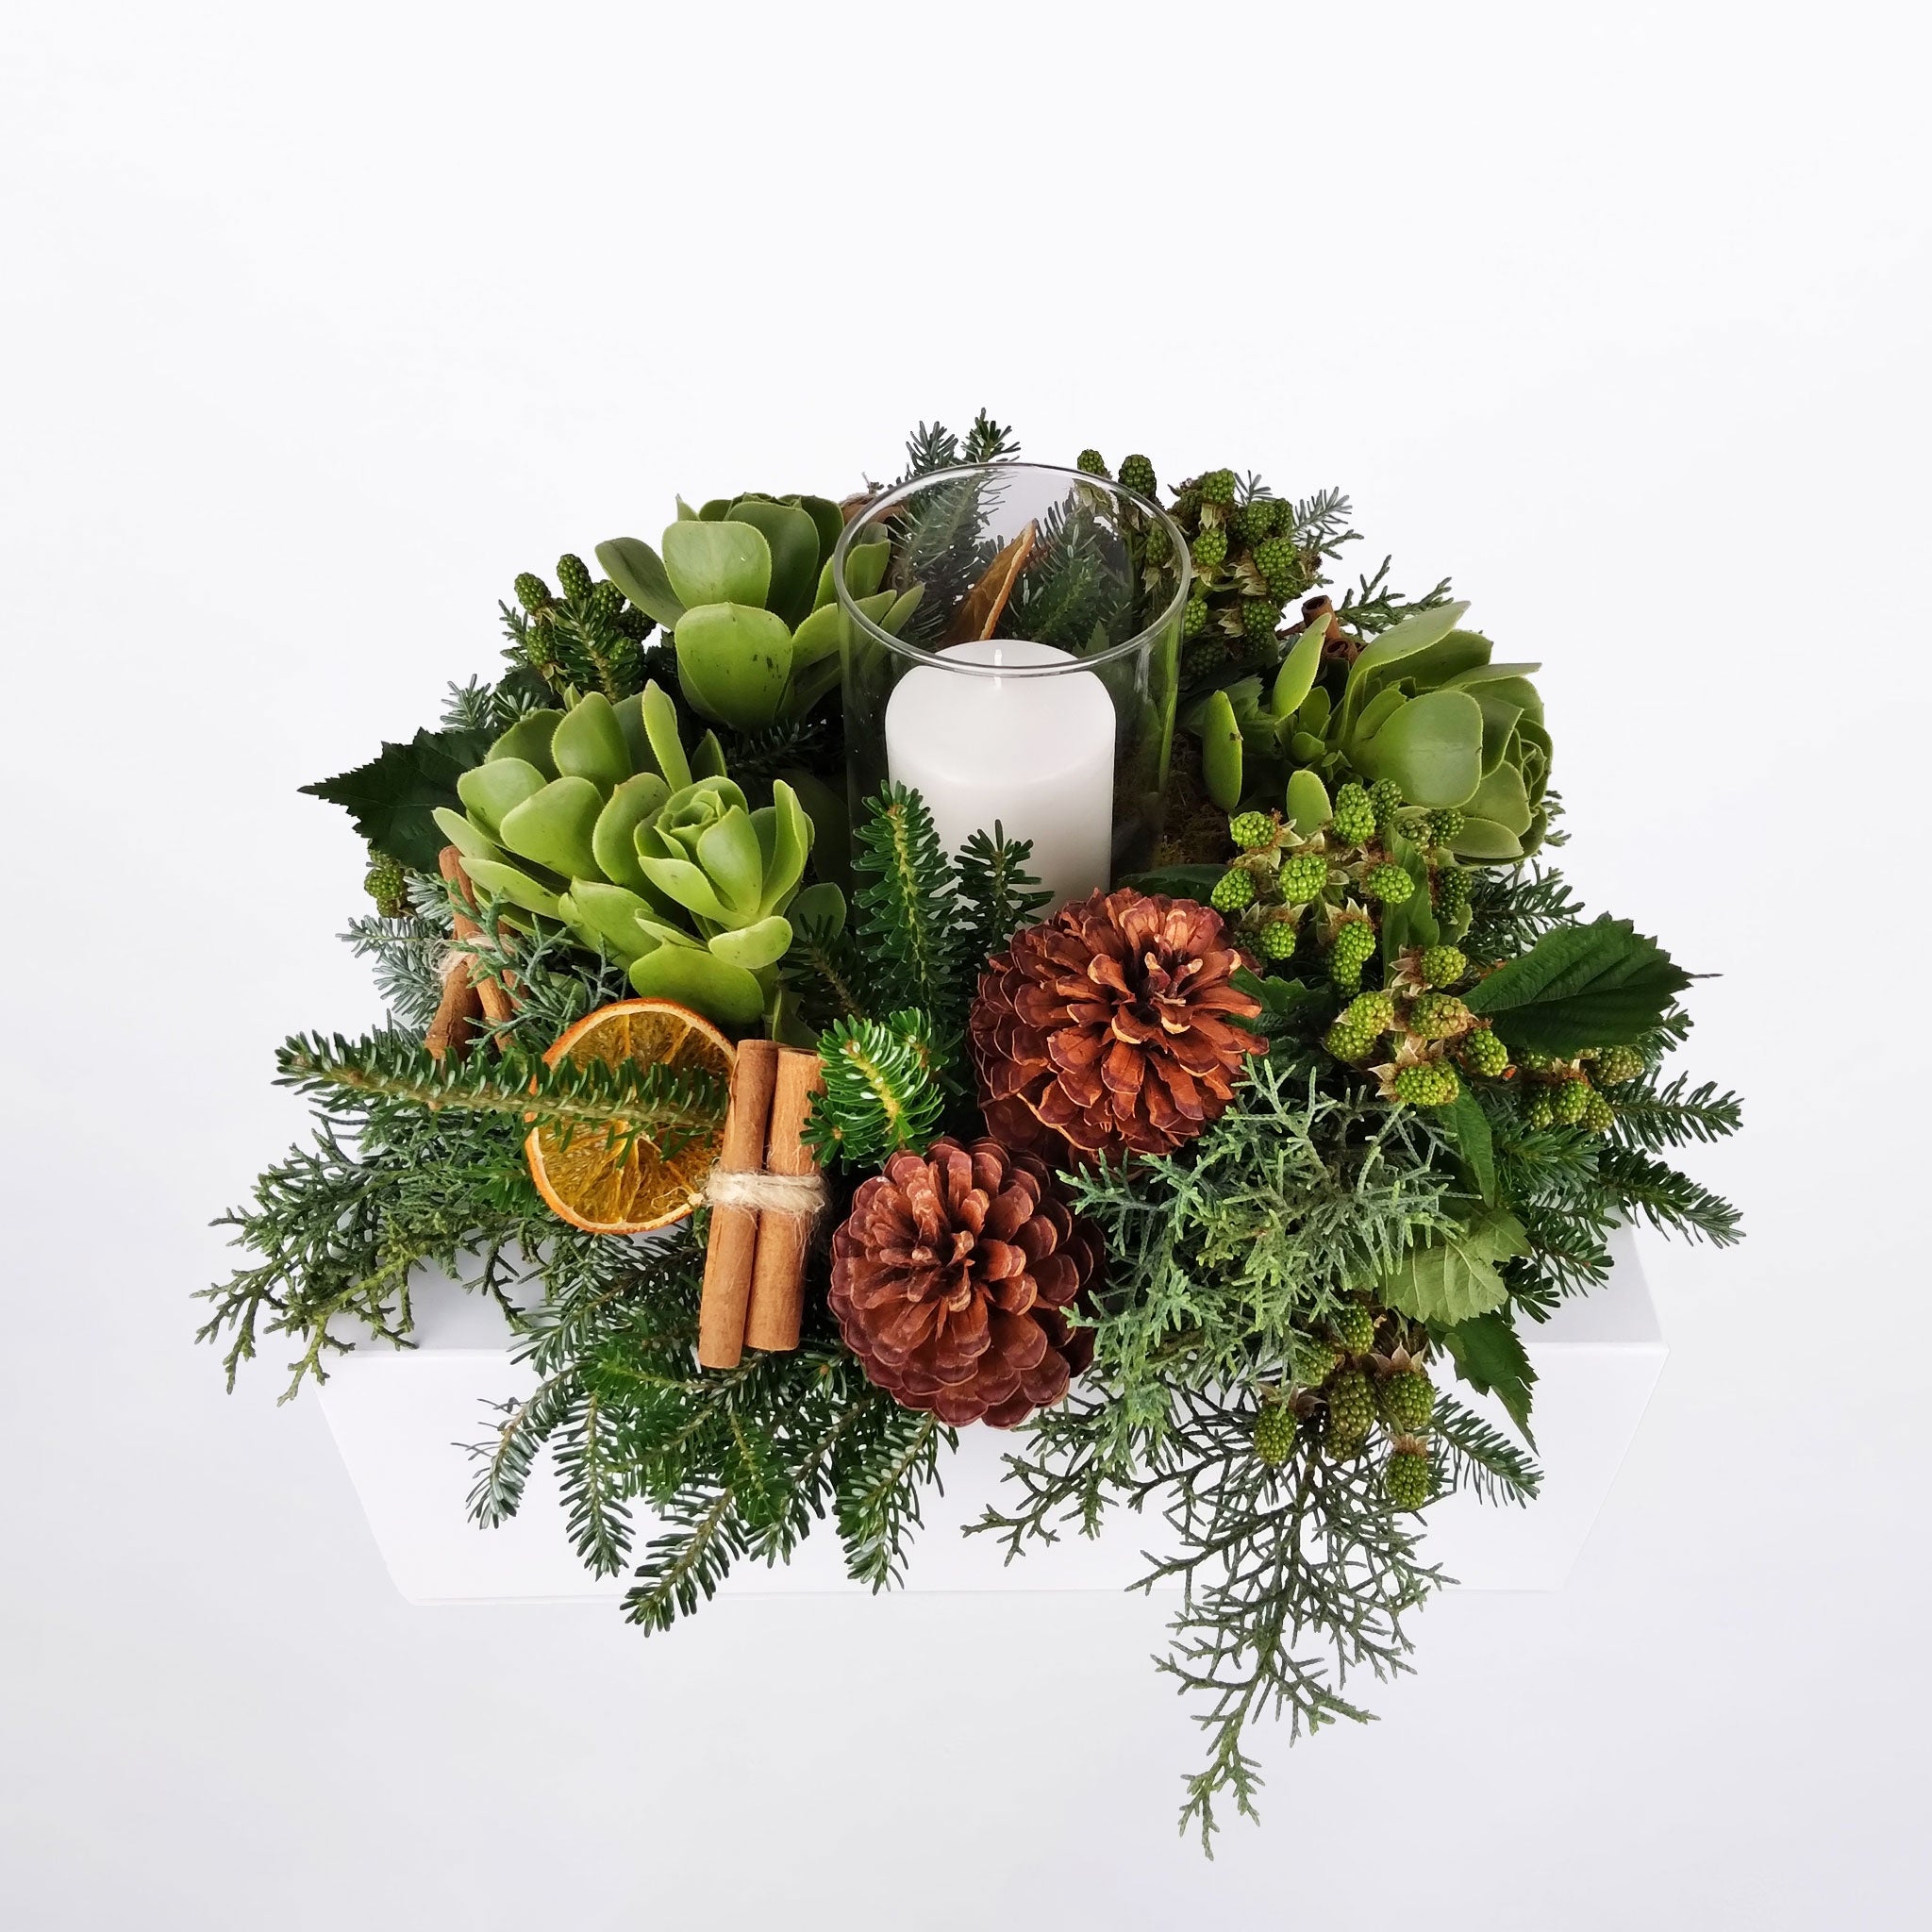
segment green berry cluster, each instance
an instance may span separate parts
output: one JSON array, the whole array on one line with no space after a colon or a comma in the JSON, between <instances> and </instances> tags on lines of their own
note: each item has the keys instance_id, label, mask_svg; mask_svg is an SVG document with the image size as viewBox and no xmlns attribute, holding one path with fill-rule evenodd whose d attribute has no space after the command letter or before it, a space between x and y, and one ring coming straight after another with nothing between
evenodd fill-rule
<instances>
[{"instance_id":1,"label":"green berry cluster","mask_svg":"<svg viewBox=\"0 0 1932 1932\"><path fill-rule=\"evenodd\" d=\"M1270 845L1274 841L1278 828L1278 821L1267 812L1248 811L1237 814L1230 821L1229 829L1231 840L1238 848L1246 851L1255 850Z\"/></svg>"},{"instance_id":2,"label":"green berry cluster","mask_svg":"<svg viewBox=\"0 0 1932 1932\"><path fill-rule=\"evenodd\" d=\"M1459 928L1463 927L1471 908L1471 883L1468 872L1460 868L1444 864L1436 873L1436 908L1440 922Z\"/></svg>"},{"instance_id":3,"label":"green berry cluster","mask_svg":"<svg viewBox=\"0 0 1932 1932\"><path fill-rule=\"evenodd\" d=\"M1089 448L1081 451L1076 459L1076 467L1081 473L1097 477L1110 480L1110 473L1099 450Z\"/></svg>"},{"instance_id":4,"label":"green berry cluster","mask_svg":"<svg viewBox=\"0 0 1932 1932\"><path fill-rule=\"evenodd\" d=\"M1284 1404L1272 1402L1264 1405L1256 1422L1253 1440L1257 1457L1269 1467L1278 1467L1288 1460L1292 1452L1296 1434L1295 1417Z\"/></svg>"},{"instance_id":5,"label":"green berry cluster","mask_svg":"<svg viewBox=\"0 0 1932 1932\"><path fill-rule=\"evenodd\" d=\"M1331 978L1339 991L1352 991L1358 988L1363 968L1374 953L1376 946L1375 929L1367 919L1353 919L1341 923L1335 935L1330 955Z\"/></svg>"},{"instance_id":6,"label":"green berry cluster","mask_svg":"<svg viewBox=\"0 0 1932 1932\"><path fill-rule=\"evenodd\" d=\"M1357 1357L1370 1353L1374 1345L1376 1327L1375 1314L1363 1303L1350 1302L1342 1305L1331 1317L1331 1325L1339 1346L1346 1355Z\"/></svg>"},{"instance_id":7,"label":"green berry cluster","mask_svg":"<svg viewBox=\"0 0 1932 1932\"><path fill-rule=\"evenodd\" d=\"M1374 782L1367 795L1374 814L1375 828L1378 832L1386 832L1394 823L1404 805L1400 787L1391 780L1382 779Z\"/></svg>"},{"instance_id":8,"label":"green berry cluster","mask_svg":"<svg viewBox=\"0 0 1932 1932\"><path fill-rule=\"evenodd\" d=\"M1488 1027L1480 1027L1463 1036L1460 1049L1462 1060L1470 1072L1490 1078L1501 1078L1509 1069L1508 1050L1498 1036Z\"/></svg>"},{"instance_id":9,"label":"green berry cluster","mask_svg":"<svg viewBox=\"0 0 1932 1932\"><path fill-rule=\"evenodd\" d=\"M1228 537L1224 527L1213 525L1202 529L1191 541L1191 555L1195 568L1204 573L1211 573L1217 570L1226 558L1228 550Z\"/></svg>"},{"instance_id":10,"label":"green berry cluster","mask_svg":"<svg viewBox=\"0 0 1932 1932\"><path fill-rule=\"evenodd\" d=\"M582 558L568 553L558 559L556 572L561 594L554 596L544 579L533 573L520 573L512 581L519 610L501 608L515 648L525 662L559 698L594 690L612 699L636 692L643 684L641 642L654 627L652 619L629 605L616 584L594 579Z\"/></svg>"},{"instance_id":11,"label":"green berry cluster","mask_svg":"<svg viewBox=\"0 0 1932 1932\"><path fill-rule=\"evenodd\" d=\"M1363 889L1370 897L1382 904L1398 906L1406 902L1415 891L1415 881L1405 867L1391 862L1384 862L1374 867L1362 880Z\"/></svg>"},{"instance_id":12,"label":"green berry cluster","mask_svg":"<svg viewBox=\"0 0 1932 1932\"><path fill-rule=\"evenodd\" d=\"M1469 971L1467 958L1459 948L1446 943L1423 949L1418 964L1421 974L1425 983L1432 988L1450 988Z\"/></svg>"},{"instance_id":13,"label":"green berry cluster","mask_svg":"<svg viewBox=\"0 0 1932 1932\"><path fill-rule=\"evenodd\" d=\"M1198 489L1201 502L1225 508L1233 504L1237 489L1237 476L1231 469L1222 468L1205 473L1198 480Z\"/></svg>"},{"instance_id":14,"label":"green berry cluster","mask_svg":"<svg viewBox=\"0 0 1932 1932\"><path fill-rule=\"evenodd\" d=\"M1375 815L1367 791L1358 783L1349 782L1341 787L1334 801L1330 829L1341 842L1348 846L1360 846L1374 837L1375 830Z\"/></svg>"},{"instance_id":15,"label":"green berry cluster","mask_svg":"<svg viewBox=\"0 0 1932 1932\"><path fill-rule=\"evenodd\" d=\"M404 917L409 909L405 868L393 858L371 847L369 865L363 879L364 890L375 903L378 915L386 920Z\"/></svg>"},{"instance_id":16,"label":"green berry cluster","mask_svg":"<svg viewBox=\"0 0 1932 1932\"><path fill-rule=\"evenodd\" d=\"M1244 868L1238 867L1225 872L1210 893L1210 903L1215 909L1224 914L1238 913L1255 903L1257 889L1253 874Z\"/></svg>"},{"instance_id":17,"label":"green berry cluster","mask_svg":"<svg viewBox=\"0 0 1932 1932\"><path fill-rule=\"evenodd\" d=\"M1460 1083L1454 1069L1442 1061L1428 1061L1401 1068L1393 1077L1397 1098L1411 1105L1439 1107L1453 1105L1460 1094Z\"/></svg>"},{"instance_id":18,"label":"green berry cluster","mask_svg":"<svg viewBox=\"0 0 1932 1932\"><path fill-rule=\"evenodd\" d=\"M1436 1392L1428 1375L1419 1368L1407 1368L1381 1378L1376 1391L1382 1419L1391 1428L1403 1434L1416 1435L1427 1428L1434 1413Z\"/></svg>"},{"instance_id":19,"label":"green berry cluster","mask_svg":"<svg viewBox=\"0 0 1932 1932\"><path fill-rule=\"evenodd\" d=\"M1325 857L1318 853L1299 853L1283 860L1276 876L1276 885L1283 902L1293 906L1320 898L1327 883L1329 868Z\"/></svg>"},{"instance_id":20,"label":"green berry cluster","mask_svg":"<svg viewBox=\"0 0 1932 1932\"><path fill-rule=\"evenodd\" d=\"M1644 1060L1641 1054L1626 1045L1598 1049L1591 1058L1593 1080L1600 1086L1613 1087L1626 1084L1640 1076L1644 1070Z\"/></svg>"},{"instance_id":21,"label":"green berry cluster","mask_svg":"<svg viewBox=\"0 0 1932 1932\"><path fill-rule=\"evenodd\" d=\"M1358 1369L1344 1369L1329 1385L1326 1391L1327 1408L1324 1442L1329 1453L1340 1456L1352 1455L1361 1447L1374 1424L1374 1404L1367 1376Z\"/></svg>"},{"instance_id":22,"label":"green berry cluster","mask_svg":"<svg viewBox=\"0 0 1932 1932\"><path fill-rule=\"evenodd\" d=\"M1123 487L1151 501L1156 495L1158 486L1156 474L1150 459L1142 454L1128 455L1122 462L1118 480Z\"/></svg>"},{"instance_id":23,"label":"green berry cluster","mask_svg":"<svg viewBox=\"0 0 1932 1932\"><path fill-rule=\"evenodd\" d=\"M1299 924L1291 917L1274 917L1261 926L1256 938L1256 947L1262 958L1272 963L1281 963L1292 958L1297 949L1299 939Z\"/></svg>"},{"instance_id":24,"label":"green berry cluster","mask_svg":"<svg viewBox=\"0 0 1932 1932\"><path fill-rule=\"evenodd\" d=\"M1435 1041L1453 1038L1471 1027L1473 1017L1464 1002L1451 994L1440 992L1424 992L1412 1003L1407 1020L1407 1030L1424 1041Z\"/></svg>"},{"instance_id":25,"label":"green berry cluster","mask_svg":"<svg viewBox=\"0 0 1932 1932\"><path fill-rule=\"evenodd\" d=\"M1391 1503L1399 1510L1411 1511L1423 1508L1433 1494L1434 1484L1429 1457L1425 1450L1418 1448L1398 1448L1391 1457L1385 1471L1384 1481Z\"/></svg>"}]
</instances>

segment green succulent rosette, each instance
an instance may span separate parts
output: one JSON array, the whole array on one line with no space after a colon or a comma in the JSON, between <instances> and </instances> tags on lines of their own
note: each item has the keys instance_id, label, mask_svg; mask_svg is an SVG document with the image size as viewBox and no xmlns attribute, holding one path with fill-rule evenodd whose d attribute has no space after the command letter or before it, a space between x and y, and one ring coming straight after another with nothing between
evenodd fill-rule
<instances>
[{"instance_id":1,"label":"green succulent rosette","mask_svg":"<svg viewBox=\"0 0 1932 1932\"><path fill-rule=\"evenodd\" d=\"M535 919L554 922L624 967L640 994L675 999L735 1032L780 1020L775 967L792 941L790 913L802 900L816 921L842 919L842 897L833 885L803 886L814 825L791 785L774 780L772 804L755 808L726 774L716 736L709 732L688 755L671 699L656 683L616 703L591 693L567 711L531 711L494 741L483 760L456 781L463 811L441 807L434 815L477 888Z\"/></svg>"},{"instance_id":2,"label":"green succulent rosette","mask_svg":"<svg viewBox=\"0 0 1932 1932\"><path fill-rule=\"evenodd\" d=\"M823 498L748 496L708 502L697 512L679 503L679 519L663 531L659 550L633 537L598 544L597 558L632 604L657 621L673 639L683 696L699 716L744 734L807 716L840 682L847 621L833 596L830 558L844 523L839 507ZM856 547L846 565L846 581L864 615L895 634L919 603L920 591L880 591L891 553L888 541Z\"/></svg>"},{"instance_id":3,"label":"green succulent rosette","mask_svg":"<svg viewBox=\"0 0 1932 1932\"><path fill-rule=\"evenodd\" d=\"M1411 614L1373 640L1354 658L1339 686L1322 679L1324 624L1310 624L1289 651L1265 691L1259 676L1244 678L1198 701L1183 721L1201 740L1205 784L1214 803L1226 810L1280 798L1287 774L1309 771L1331 786L1353 777L1392 783L1411 807L1459 810L1463 823L1447 843L1457 858L1480 863L1516 860L1539 849L1548 826L1544 797L1553 751L1531 663L1496 663L1491 640L1458 626L1468 604L1453 603Z\"/></svg>"}]
</instances>

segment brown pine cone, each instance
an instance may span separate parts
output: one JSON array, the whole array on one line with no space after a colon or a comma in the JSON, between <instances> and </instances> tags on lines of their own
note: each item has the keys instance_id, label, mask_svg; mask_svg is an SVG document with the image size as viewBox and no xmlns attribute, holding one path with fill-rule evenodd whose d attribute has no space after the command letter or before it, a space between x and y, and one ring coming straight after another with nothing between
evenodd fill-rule
<instances>
[{"instance_id":1,"label":"brown pine cone","mask_svg":"<svg viewBox=\"0 0 1932 1932\"><path fill-rule=\"evenodd\" d=\"M1003 1428L1062 1398L1071 1377L1091 1363L1092 1333L1072 1327L1062 1311L1100 1277L1101 1246L1091 1225L1074 1217L1041 1160L982 1138L967 1147L942 1137L921 1155L902 1151L856 1191L849 1214L833 1237L830 1305L844 1339L873 1380L907 1407L929 1411L952 1426L981 1420Z\"/></svg>"},{"instance_id":2,"label":"brown pine cone","mask_svg":"<svg viewBox=\"0 0 1932 1932\"><path fill-rule=\"evenodd\" d=\"M1267 1051L1267 1042L1234 1022L1258 1016L1259 1003L1232 985L1231 974L1244 962L1216 911L1200 904L1123 890L1068 906L1043 923L1022 930L983 974L969 1022L986 1124L1006 1144L1041 1151L1052 1158L1169 1153L1224 1111L1245 1056Z\"/></svg>"}]
</instances>

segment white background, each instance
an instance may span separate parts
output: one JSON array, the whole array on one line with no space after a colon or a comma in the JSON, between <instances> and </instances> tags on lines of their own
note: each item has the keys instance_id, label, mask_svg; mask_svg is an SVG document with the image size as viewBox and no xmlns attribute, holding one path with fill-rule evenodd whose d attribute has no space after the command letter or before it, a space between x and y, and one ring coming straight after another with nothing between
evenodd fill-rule
<instances>
[{"instance_id":1,"label":"white background","mask_svg":"<svg viewBox=\"0 0 1932 1932\"><path fill-rule=\"evenodd\" d=\"M514 7L64 4L9 8L1 139L6 900L0 1486L0 1922L11 1928L383 1928L1426 1923L1441 1928L1886 1927L1924 1923L1926 1632L1925 1008L1926 51L1910 6ZM1690 1163L1741 1202L1752 1238L1738 1251L1646 1249L1674 1354L1577 1576L1560 1595L1447 1600L1419 1620L1421 1675L1374 1693L1380 1724L1295 1748L1264 1732L1265 1824L1235 1824L1211 1866L1173 1833L1191 1726L1148 1663L1160 1612L1139 1599L737 1601L648 1641L603 1609L408 1610L390 1591L312 1398L277 1410L274 1359L226 1398L188 1296L228 1264L210 1220L301 1127L265 1075L286 1031L366 1024L374 999L335 933L358 900L361 854L340 814L294 791L434 715L445 680L489 670L511 574L666 521L674 492L844 488L893 473L909 425L988 404L1042 458L1146 449L1167 477L1225 461L1295 491L1340 482L1411 587L1449 571L1509 657L1543 658L1578 884L1707 973L1691 1064L1749 1095L1749 1137Z\"/></svg>"}]
</instances>

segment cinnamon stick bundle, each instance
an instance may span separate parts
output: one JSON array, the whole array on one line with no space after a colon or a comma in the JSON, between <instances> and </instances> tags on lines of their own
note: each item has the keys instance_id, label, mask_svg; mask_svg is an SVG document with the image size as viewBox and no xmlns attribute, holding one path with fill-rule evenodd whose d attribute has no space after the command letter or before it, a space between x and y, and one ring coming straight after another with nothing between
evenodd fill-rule
<instances>
[{"instance_id":1,"label":"cinnamon stick bundle","mask_svg":"<svg viewBox=\"0 0 1932 1932\"><path fill-rule=\"evenodd\" d=\"M815 1207L767 1205L760 1208L758 1243L745 1335L746 1345L764 1351L788 1352L798 1347L804 1299L804 1268L816 1213ZM797 1178L816 1174L816 1160L803 1139L814 1094L823 1087L823 1066L816 1053L787 1048L780 1050L763 1163L767 1174Z\"/></svg>"},{"instance_id":2,"label":"cinnamon stick bundle","mask_svg":"<svg viewBox=\"0 0 1932 1932\"><path fill-rule=\"evenodd\" d=\"M505 1024L514 1013L514 1006L501 983L479 974L475 961L453 954L443 968L441 997L425 1038L425 1050L439 1061L453 1053L459 1059L467 1050L477 1016L485 1014L493 1024ZM456 888L474 912L476 903L458 847L448 844L439 854L439 874ZM453 913L453 935L458 941L481 937L481 926L458 909Z\"/></svg>"},{"instance_id":3,"label":"cinnamon stick bundle","mask_svg":"<svg viewBox=\"0 0 1932 1932\"><path fill-rule=\"evenodd\" d=\"M699 1317L698 1360L704 1368L734 1369L742 1357L760 1217L755 1205L719 1201L712 1206ZM780 1049L767 1040L742 1041L736 1049L718 1167L723 1174L755 1174L762 1170Z\"/></svg>"}]
</instances>

